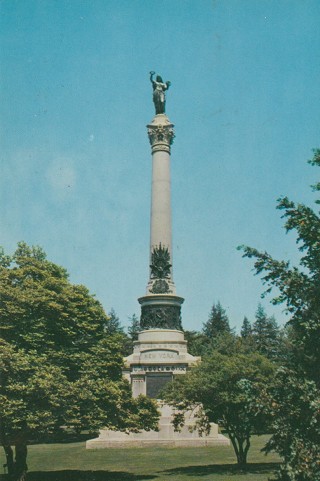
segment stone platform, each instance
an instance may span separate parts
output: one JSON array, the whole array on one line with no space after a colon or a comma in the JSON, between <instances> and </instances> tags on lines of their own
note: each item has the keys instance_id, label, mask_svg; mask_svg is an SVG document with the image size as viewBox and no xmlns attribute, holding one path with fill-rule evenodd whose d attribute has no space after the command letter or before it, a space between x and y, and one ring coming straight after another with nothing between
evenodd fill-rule
<instances>
[{"instance_id":1,"label":"stone platform","mask_svg":"<svg viewBox=\"0 0 320 481\"><path fill-rule=\"evenodd\" d=\"M171 381L176 375L184 375L191 366L200 362L200 357L191 356L187 351L187 343L184 338L184 332L170 329L151 329L140 332L138 339L134 344L133 354L125 358L125 368L123 374L131 384L134 398L142 394L157 400L160 412L159 427L158 431L143 431L139 433L131 433L127 434L123 432L102 429L98 438L86 441L86 449L94 449L114 447L139 447L153 445L180 446L188 446L192 447L203 446L229 445L229 440L224 436L218 433L218 425L211 422L211 430L208 436L199 436L198 432L188 429L195 425L195 419L191 412L187 414L185 425L180 432L175 432L172 422L173 416L173 409L158 399L158 394L167 382Z\"/></svg>"},{"instance_id":2,"label":"stone platform","mask_svg":"<svg viewBox=\"0 0 320 481\"><path fill-rule=\"evenodd\" d=\"M159 398L158 394L167 382L172 380L175 375L184 375L190 367L201 361L199 357L191 356L187 351L187 342L182 331L171 329L148 329L139 333L138 340L134 342L134 349L132 354L124 359L125 364L125 368L123 372L125 378L127 378L132 387L132 393L134 398L141 394L155 399Z\"/></svg>"},{"instance_id":3,"label":"stone platform","mask_svg":"<svg viewBox=\"0 0 320 481\"><path fill-rule=\"evenodd\" d=\"M180 432L175 432L171 422L173 413L171 407L159 402L159 408L161 415L159 422L159 431L143 431L139 433L131 433L127 434L123 432L107 430L101 430L98 438L86 441L86 449L93 449L114 448L137 447L143 447L155 445L189 447L212 446L224 445L227 446L230 444L229 439L218 433L218 425L211 422L211 430L209 435L200 437L197 431L190 432L189 427L195 424L192 415L186 416L186 423Z\"/></svg>"}]
</instances>

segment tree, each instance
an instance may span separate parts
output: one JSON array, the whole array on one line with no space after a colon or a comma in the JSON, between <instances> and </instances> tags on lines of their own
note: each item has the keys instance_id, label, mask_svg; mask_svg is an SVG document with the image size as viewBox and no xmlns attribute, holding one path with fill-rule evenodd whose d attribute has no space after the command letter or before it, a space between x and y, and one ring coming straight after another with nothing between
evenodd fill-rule
<instances>
[{"instance_id":1,"label":"tree","mask_svg":"<svg viewBox=\"0 0 320 481\"><path fill-rule=\"evenodd\" d=\"M130 324L128 328L128 333L130 338L132 342L137 340L139 332L141 332L142 328L141 330L140 322L136 314L133 314L129 320Z\"/></svg>"},{"instance_id":2,"label":"tree","mask_svg":"<svg viewBox=\"0 0 320 481\"><path fill-rule=\"evenodd\" d=\"M120 344L120 351L122 356L128 356L132 351L132 342L128 335L124 330L124 328L121 324L120 320L118 316L113 308L107 313L107 321L104 328L107 335L115 336Z\"/></svg>"},{"instance_id":3,"label":"tree","mask_svg":"<svg viewBox=\"0 0 320 481\"><path fill-rule=\"evenodd\" d=\"M214 350L212 353L206 356L201 363L186 374L177 378L167 389L165 395L166 401L173 405L177 412L174 421L176 428L184 424L184 414L190 410L195 410L198 420L197 426L200 432L208 431L210 422L218 422L226 431L229 436L237 457L239 467L245 467L250 446L250 436L258 429L262 429L267 418L262 414L257 414L255 401L262 387L266 385L272 378L274 370L273 364L266 358L257 353L244 354L240 353L222 354Z\"/></svg>"},{"instance_id":4,"label":"tree","mask_svg":"<svg viewBox=\"0 0 320 481\"><path fill-rule=\"evenodd\" d=\"M123 333L124 329L121 325L119 318L113 308L112 307L108 314L108 317L107 322L105 326L106 332L109 334L119 333Z\"/></svg>"},{"instance_id":5,"label":"tree","mask_svg":"<svg viewBox=\"0 0 320 481\"><path fill-rule=\"evenodd\" d=\"M280 368L277 373L275 382L272 387L267 390L266 412L271 420L271 430L273 434L264 449L265 452L276 451L282 457L283 462L277 479L285 481L316 481L320 479L320 402L319 391L314 382L297 376L296 372L286 368Z\"/></svg>"},{"instance_id":6,"label":"tree","mask_svg":"<svg viewBox=\"0 0 320 481\"><path fill-rule=\"evenodd\" d=\"M231 331L228 317L225 310L222 307L219 301L216 304L214 303L211 309L208 320L203 326L203 333L210 339L212 339L218 335L218 334Z\"/></svg>"},{"instance_id":7,"label":"tree","mask_svg":"<svg viewBox=\"0 0 320 481\"><path fill-rule=\"evenodd\" d=\"M248 338L252 333L252 328L251 324L246 316L245 316L243 320L243 323L241 329L241 337L244 338Z\"/></svg>"},{"instance_id":8,"label":"tree","mask_svg":"<svg viewBox=\"0 0 320 481\"><path fill-rule=\"evenodd\" d=\"M297 235L297 243L301 256L298 266L291 266L290 262L276 260L269 254L250 247L243 247L245 257L254 258L255 274L262 274L262 280L266 287L265 295L276 289L276 296L271 300L275 304L284 303L291 317L288 323L291 329L290 335L294 353L288 357L285 365L280 372L276 391L270 393L269 407L273 407L274 425L274 432L267 447L276 451L283 457L283 464L277 478L286 481L312 481L320 479L320 436L319 427L320 381L320 298L319 294L320 278L320 219L319 214L306 205L293 202L286 197L278 199L277 208L283 211L286 232L295 231ZM308 162L315 166L320 166L320 149L315 149L313 159ZM320 192L320 182L312 186L315 192ZM320 200L315 200L318 205Z\"/></svg>"},{"instance_id":9,"label":"tree","mask_svg":"<svg viewBox=\"0 0 320 481\"><path fill-rule=\"evenodd\" d=\"M278 326L274 317L268 317L264 309L260 303L257 310L255 321L252 327L252 333L253 339L256 345L257 350L262 354L272 359L277 357L279 345L279 330Z\"/></svg>"},{"instance_id":10,"label":"tree","mask_svg":"<svg viewBox=\"0 0 320 481\"><path fill-rule=\"evenodd\" d=\"M210 344L207 337L203 332L191 331L184 331L184 337L188 344L187 343L188 349L188 353L189 353L194 356L204 356L207 352L210 347Z\"/></svg>"},{"instance_id":11,"label":"tree","mask_svg":"<svg viewBox=\"0 0 320 481\"><path fill-rule=\"evenodd\" d=\"M30 436L50 435L67 428L76 431L85 429L93 433L103 426L123 430L152 429L157 425L157 407L147 398L132 399L129 385L122 377L121 343L117 334L108 334L105 329L108 319L100 304L85 287L71 284L65 269L48 261L44 252L38 247L30 247L20 242L13 257L0 253L0 441L5 450L9 474L13 480L22 479L26 470L27 443ZM12 448L15 444L15 460Z\"/></svg>"},{"instance_id":12,"label":"tree","mask_svg":"<svg viewBox=\"0 0 320 481\"><path fill-rule=\"evenodd\" d=\"M127 333L122 333L123 339L123 348L122 352L125 357L131 354L132 354L134 347L134 342L138 339L138 335L141 331L140 322L138 318L134 313L128 320L130 324L128 328Z\"/></svg>"}]
</instances>

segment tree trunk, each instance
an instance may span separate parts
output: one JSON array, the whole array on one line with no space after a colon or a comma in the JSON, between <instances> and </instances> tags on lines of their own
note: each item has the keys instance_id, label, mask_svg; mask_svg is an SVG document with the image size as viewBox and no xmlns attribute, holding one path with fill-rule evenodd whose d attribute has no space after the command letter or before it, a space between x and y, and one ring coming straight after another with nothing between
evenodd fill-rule
<instances>
[{"instance_id":1,"label":"tree trunk","mask_svg":"<svg viewBox=\"0 0 320 481\"><path fill-rule=\"evenodd\" d=\"M6 464L3 466L7 469L9 476L13 476L14 472L14 461L13 450L11 446L9 444L5 443L4 442L3 447L5 452L6 458Z\"/></svg>"},{"instance_id":2,"label":"tree trunk","mask_svg":"<svg viewBox=\"0 0 320 481\"><path fill-rule=\"evenodd\" d=\"M25 440L18 439L20 440L15 444L15 460L14 457L14 453L12 447L8 444L3 445L6 457L6 464L3 466L7 469L10 481L25 481L28 467L26 462L27 456L27 446Z\"/></svg>"},{"instance_id":3,"label":"tree trunk","mask_svg":"<svg viewBox=\"0 0 320 481\"><path fill-rule=\"evenodd\" d=\"M26 437L24 433L16 439L15 446L15 457L14 470L14 474L13 481L23 481L26 479L26 475L28 468L26 461L27 457L27 446Z\"/></svg>"},{"instance_id":4,"label":"tree trunk","mask_svg":"<svg viewBox=\"0 0 320 481\"><path fill-rule=\"evenodd\" d=\"M250 446L250 437L242 438L238 438L229 432L229 436L235 452L237 458L237 462L238 466L242 469L245 469L247 464L247 456Z\"/></svg>"},{"instance_id":5,"label":"tree trunk","mask_svg":"<svg viewBox=\"0 0 320 481\"><path fill-rule=\"evenodd\" d=\"M245 468L247 464L247 455L250 445L250 444L249 440L247 440L239 442L239 452L237 456L237 462L239 467L241 468Z\"/></svg>"}]
</instances>

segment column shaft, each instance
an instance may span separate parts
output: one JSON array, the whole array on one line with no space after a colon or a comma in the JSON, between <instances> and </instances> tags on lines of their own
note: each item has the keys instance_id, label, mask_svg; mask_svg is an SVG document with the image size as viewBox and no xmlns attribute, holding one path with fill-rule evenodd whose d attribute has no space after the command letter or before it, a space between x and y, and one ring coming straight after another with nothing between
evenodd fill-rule
<instances>
[{"instance_id":1,"label":"column shaft","mask_svg":"<svg viewBox=\"0 0 320 481\"><path fill-rule=\"evenodd\" d=\"M162 151L153 152L152 173L152 189L151 212L150 252L150 257L154 248L160 245L167 248L170 254L171 261L172 263L172 237L171 214L171 193L170 170L170 153Z\"/></svg>"},{"instance_id":2,"label":"column shaft","mask_svg":"<svg viewBox=\"0 0 320 481\"><path fill-rule=\"evenodd\" d=\"M174 135L173 125L165 114L157 114L147 128L152 151L152 184L151 207L150 240L150 273L145 296L138 299L141 306L141 313L140 324L143 329L168 329L181 330L181 306L183 302L183 298L177 296L175 287L172 277L172 236L171 203L170 156L170 147L173 141Z\"/></svg>"}]
</instances>

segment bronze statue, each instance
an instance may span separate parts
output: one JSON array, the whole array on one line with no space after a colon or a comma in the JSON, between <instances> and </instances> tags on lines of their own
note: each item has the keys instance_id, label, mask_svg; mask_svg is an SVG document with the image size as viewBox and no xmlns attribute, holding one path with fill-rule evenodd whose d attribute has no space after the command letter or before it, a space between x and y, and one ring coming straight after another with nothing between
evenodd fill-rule
<instances>
[{"instance_id":1,"label":"bronze statue","mask_svg":"<svg viewBox=\"0 0 320 481\"><path fill-rule=\"evenodd\" d=\"M152 84L153 88L153 100L155 107L156 114L164 114L165 112L165 101L166 103L165 94L165 90L168 90L171 84L170 80L165 83L163 81L161 76L157 74L156 80L153 79L155 72L151 71L150 74L150 80Z\"/></svg>"}]
</instances>

